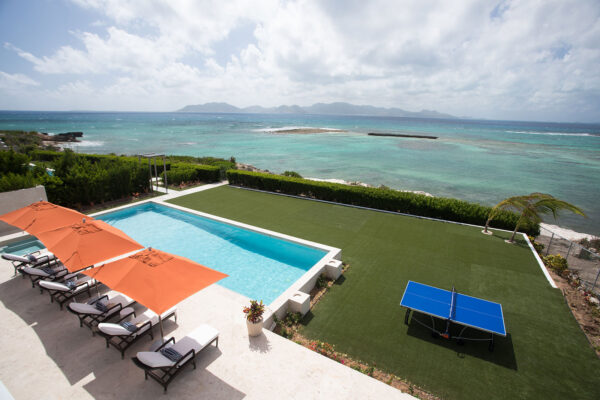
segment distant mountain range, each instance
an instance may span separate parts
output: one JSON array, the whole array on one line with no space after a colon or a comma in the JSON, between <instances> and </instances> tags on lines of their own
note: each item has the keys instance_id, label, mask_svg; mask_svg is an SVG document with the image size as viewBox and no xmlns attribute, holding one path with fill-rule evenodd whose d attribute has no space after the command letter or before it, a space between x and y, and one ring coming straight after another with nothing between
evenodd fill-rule
<instances>
[{"instance_id":1,"label":"distant mountain range","mask_svg":"<svg viewBox=\"0 0 600 400\"><path fill-rule=\"evenodd\" d=\"M457 117L432 110L422 110L418 112L413 112L407 111L397 108L384 108L365 105L355 105L343 102L327 103L317 103L307 107L303 107L296 105L289 106L285 105L270 108L259 106L251 106L243 108L239 108L226 103L220 103L212 102L199 105L188 105L177 111L178 112L215 113L245 113L268 114L305 114L338 115L375 116L398 117L429 118L456 119Z\"/></svg>"}]
</instances>

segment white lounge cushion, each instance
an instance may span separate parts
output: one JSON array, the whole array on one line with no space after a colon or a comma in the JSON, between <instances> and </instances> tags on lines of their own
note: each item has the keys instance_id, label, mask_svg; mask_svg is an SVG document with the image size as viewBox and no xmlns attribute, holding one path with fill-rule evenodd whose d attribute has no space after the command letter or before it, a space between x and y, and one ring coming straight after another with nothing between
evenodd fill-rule
<instances>
[{"instance_id":1,"label":"white lounge cushion","mask_svg":"<svg viewBox=\"0 0 600 400\"><path fill-rule=\"evenodd\" d=\"M98 329L102 332L108 335L115 336L121 336L125 335L128 336L133 334L133 333L122 326L118 324L110 323L102 323L98 324Z\"/></svg>"},{"instance_id":2,"label":"white lounge cushion","mask_svg":"<svg viewBox=\"0 0 600 400\"><path fill-rule=\"evenodd\" d=\"M30 254L23 256L8 253L2 254L2 258L6 259L6 260L19 262L29 264L34 263L46 257L50 260L55 258L54 254L48 251L44 251L38 254Z\"/></svg>"},{"instance_id":3,"label":"white lounge cushion","mask_svg":"<svg viewBox=\"0 0 600 400\"><path fill-rule=\"evenodd\" d=\"M146 331L158 323L158 315L151 310L147 309L147 310L133 318L129 319L128 322L138 325L139 329L135 332L130 331L118 324L110 323L100 323L97 328L102 332L109 335L137 335ZM163 317L168 315L173 312L176 312L176 307L173 307L163 314ZM150 321L150 325L139 327L148 321Z\"/></svg>"},{"instance_id":4,"label":"white lounge cushion","mask_svg":"<svg viewBox=\"0 0 600 400\"><path fill-rule=\"evenodd\" d=\"M134 318L129 321L135 324L149 320L150 320L152 325L156 325L159 321L158 314L155 313L149 309L146 310L146 311ZM162 314L163 319L164 318L169 315L176 311L176 307L173 307Z\"/></svg>"},{"instance_id":5,"label":"white lounge cushion","mask_svg":"<svg viewBox=\"0 0 600 400\"><path fill-rule=\"evenodd\" d=\"M25 267L20 270L24 273L30 275L45 277L49 277L51 275L39 268L27 267Z\"/></svg>"},{"instance_id":6,"label":"white lounge cushion","mask_svg":"<svg viewBox=\"0 0 600 400\"><path fill-rule=\"evenodd\" d=\"M183 356L193 349L197 354L210 343L218 337L219 333L216 329L206 324L202 324L189 334L178 341L169 347L176 351ZM164 356L159 352L138 352L136 356L141 362L152 368L172 367L176 363ZM181 364L191 357L191 355L179 361L178 364Z\"/></svg>"},{"instance_id":7,"label":"white lounge cushion","mask_svg":"<svg viewBox=\"0 0 600 400\"><path fill-rule=\"evenodd\" d=\"M172 361L164 356L159 352L138 352L136 356L142 363L152 368L170 367L176 364Z\"/></svg>"},{"instance_id":8,"label":"white lounge cushion","mask_svg":"<svg viewBox=\"0 0 600 400\"><path fill-rule=\"evenodd\" d=\"M3 254L2 257L3 258L10 261L15 261L28 264L33 262L26 257L25 257L17 255L6 253L7 254Z\"/></svg>"},{"instance_id":9,"label":"white lounge cushion","mask_svg":"<svg viewBox=\"0 0 600 400\"><path fill-rule=\"evenodd\" d=\"M45 281L40 281L39 284L41 287L50 290L67 291L71 291L70 290L65 284L57 282Z\"/></svg>"},{"instance_id":10,"label":"white lounge cushion","mask_svg":"<svg viewBox=\"0 0 600 400\"><path fill-rule=\"evenodd\" d=\"M47 257L52 260L53 258L54 260L55 256L52 252L45 250L43 251L42 251L38 254L32 254L28 255L31 256L35 257L38 260L42 258Z\"/></svg>"},{"instance_id":11,"label":"white lounge cushion","mask_svg":"<svg viewBox=\"0 0 600 400\"><path fill-rule=\"evenodd\" d=\"M197 353L211 342L218 337L219 333L216 329L206 324L202 324L189 334L178 341L171 347L182 355L183 355L193 348Z\"/></svg>"},{"instance_id":12,"label":"white lounge cushion","mask_svg":"<svg viewBox=\"0 0 600 400\"><path fill-rule=\"evenodd\" d=\"M130 305L134 301L126 296L117 292L110 292L108 295L110 299L103 298L100 302L106 306L109 310L106 312L110 311L109 315L115 313L119 309L112 309L115 305L120 304L122 309ZM77 313L82 314L89 314L100 315L104 313L98 309L95 304L86 303L72 302L68 306L71 310Z\"/></svg>"},{"instance_id":13,"label":"white lounge cushion","mask_svg":"<svg viewBox=\"0 0 600 400\"><path fill-rule=\"evenodd\" d=\"M130 298L122 294L118 294L114 296L109 295L109 299L107 303L109 306L117 304L121 304L122 308L124 308L132 304L134 301Z\"/></svg>"},{"instance_id":14,"label":"white lounge cushion","mask_svg":"<svg viewBox=\"0 0 600 400\"><path fill-rule=\"evenodd\" d=\"M95 307L97 306L93 305L84 303L73 302L68 304L68 307L73 311L80 314L88 314L99 315L103 313Z\"/></svg>"},{"instance_id":15,"label":"white lounge cushion","mask_svg":"<svg viewBox=\"0 0 600 400\"><path fill-rule=\"evenodd\" d=\"M20 270L24 273L30 275L45 277L50 277L50 274L39 268L29 267L25 267ZM55 273L55 274L65 269L64 266L60 265L58 266L52 268L52 269Z\"/></svg>"},{"instance_id":16,"label":"white lounge cushion","mask_svg":"<svg viewBox=\"0 0 600 400\"><path fill-rule=\"evenodd\" d=\"M86 289L86 286L78 286L85 282L92 281L92 278L85 275L75 280L76 288L72 290L66 284L57 282L45 281L40 281L39 284L42 287L49 290L54 290L66 292L74 291L76 293Z\"/></svg>"}]
</instances>

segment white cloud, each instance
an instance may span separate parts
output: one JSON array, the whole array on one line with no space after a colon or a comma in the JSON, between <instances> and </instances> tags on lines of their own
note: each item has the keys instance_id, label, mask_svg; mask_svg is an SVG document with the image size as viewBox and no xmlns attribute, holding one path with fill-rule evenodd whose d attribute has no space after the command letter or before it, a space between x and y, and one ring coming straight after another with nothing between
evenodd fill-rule
<instances>
[{"instance_id":1,"label":"white cloud","mask_svg":"<svg viewBox=\"0 0 600 400\"><path fill-rule=\"evenodd\" d=\"M7 73L0 70L0 89L9 89L20 88L30 86L39 86L39 82L38 82L27 76L19 73L13 74Z\"/></svg>"},{"instance_id":2,"label":"white cloud","mask_svg":"<svg viewBox=\"0 0 600 400\"><path fill-rule=\"evenodd\" d=\"M76 83L69 91L75 99L77 90L93 88L98 108L111 104L128 109L169 110L191 103L225 101L238 105L311 104L318 101L337 101L399 107L411 110L434 109L459 115L494 118L540 119L561 117L567 119L598 119L600 104L600 5L596 0L502 1L493 3L471 0L458 2L432 1L294 1L265 0L261 1L123 0L73 0L77 5L98 12L106 33L73 32L81 46L63 46L45 55L36 55L6 44L42 74L72 75ZM227 62L217 62L222 44L237 27L249 25L255 27L252 37L245 38L240 50L230 54Z\"/></svg>"}]
</instances>

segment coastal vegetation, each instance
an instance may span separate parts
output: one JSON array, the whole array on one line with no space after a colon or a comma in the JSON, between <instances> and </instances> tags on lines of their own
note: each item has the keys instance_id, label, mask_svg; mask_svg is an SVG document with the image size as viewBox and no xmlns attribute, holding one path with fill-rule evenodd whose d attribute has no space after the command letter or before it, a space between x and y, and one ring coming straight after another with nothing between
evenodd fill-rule
<instances>
[{"instance_id":1,"label":"coastal vegetation","mask_svg":"<svg viewBox=\"0 0 600 400\"><path fill-rule=\"evenodd\" d=\"M281 175L285 176L298 178L302 178L302 176L298 173L294 171L283 171L285 172Z\"/></svg>"},{"instance_id":2,"label":"coastal vegetation","mask_svg":"<svg viewBox=\"0 0 600 400\"><path fill-rule=\"evenodd\" d=\"M148 192L150 188L150 174L155 174L154 164L149 171L148 161L136 156L92 154L79 154L67 149L59 151L52 145L45 144L36 132L11 131L0 131L2 139L10 150L0 151L0 192L27 188L37 185L44 185L49 201L65 206L78 208L126 198ZM156 171L160 176L166 166L168 180L175 184L218 181L224 177L227 169L235 168L235 159L226 160L212 157L202 157L168 156L163 164L157 162Z\"/></svg>"},{"instance_id":3,"label":"coastal vegetation","mask_svg":"<svg viewBox=\"0 0 600 400\"><path fill-rule=\"evenodd\" d=\"M478 225L483 225L492 209L486 206L457 199L434 197L408 192L396 191L386 187L380 188L347 185L334 183L316 181L289 176L283 176L270 174L236 170L231 170L226 173L230 184L268 191L300 196L370 208L403 213L425 217ZM519 216L514 212L503 210L495 210L492 226L503 229L513 229L519 221ZM522 220L519 224L523 231L535 235L539 234L539 222Z\"/></svg>"}]
</instances>

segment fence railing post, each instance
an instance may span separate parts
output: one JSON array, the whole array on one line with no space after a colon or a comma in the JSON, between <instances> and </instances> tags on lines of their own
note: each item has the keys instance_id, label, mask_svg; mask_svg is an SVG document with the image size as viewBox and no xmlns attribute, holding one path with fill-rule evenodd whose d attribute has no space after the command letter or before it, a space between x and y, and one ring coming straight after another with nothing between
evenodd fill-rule
<instances>
[{"instance_id":1,"label":"fence railing post","mask_svg":"<svg viewBox=\"0 0 600 400\"><path fill-rule=\"evenodd\" d=\"M548 256L549 252L554 236L554 232L553 232L546 251L546 256Z\"/></svg>"},{"instance_id":2,"label":"fence railing post","mask_svg":"<svg viewBox=\"0 0 600 400\"><path fill-rule=\"evenodd\" d=\"M600 268L599 266L598 272L595 279L591 290L592 292L594 291L598 280L600 275Z\"/></svg>"},{"instance_id":3,"label":"fence railing post","mask_svg":"<svg viewBox=\"0 0 600 400\"><path fill-rule=\"evenodd\" d=\"M567 254L565 258L568 260L568 258L570 254L573 244L573 242L570 242L570 244Z\"/></svg>"}]
</instances>

